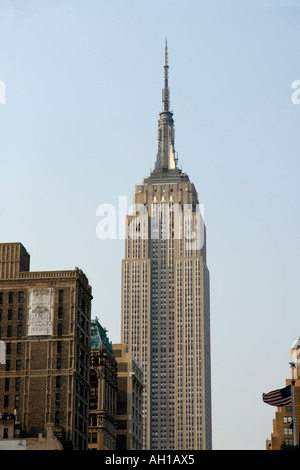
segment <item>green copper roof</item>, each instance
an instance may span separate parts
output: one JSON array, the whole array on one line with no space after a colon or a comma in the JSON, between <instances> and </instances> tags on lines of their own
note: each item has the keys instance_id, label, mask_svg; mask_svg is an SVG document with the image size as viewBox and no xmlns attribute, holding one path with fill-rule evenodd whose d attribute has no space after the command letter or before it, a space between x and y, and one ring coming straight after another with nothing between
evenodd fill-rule
<instances>
[{"instance_id":1,"label":"green copper roof","mask_svg":"<svg viewBox=\"0 0 300 470\"><path fill-rule=\"evenodd\" d=\"M109 340L108 336L107 335L107 331L99 322L97 316L96 318L91 320L91 333L90 346L91 350L99 350L103 344L105 346L108 352L112 357L113 355L112 343Z\"/></svg>"}]
</instances>

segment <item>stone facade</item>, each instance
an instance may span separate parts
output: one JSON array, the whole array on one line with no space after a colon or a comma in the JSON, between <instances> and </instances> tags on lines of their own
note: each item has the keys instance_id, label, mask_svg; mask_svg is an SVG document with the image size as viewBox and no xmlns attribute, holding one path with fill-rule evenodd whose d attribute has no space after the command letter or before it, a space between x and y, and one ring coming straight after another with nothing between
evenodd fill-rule
<instances>
[{"instance_id":1,"label":"stone facade","mask_svg":"<svg viewBox=\"0 0 300 470\"><path fill-rule=\"evenodd\" d=\"M142 419L143 381L143 371L137 362L127 348L125 344L113 344L113 350L118 366L118 386L117 413L116 417L117 421L117 438L116 449L121 451L124 450L141 450L143 445L142 432L143 421Z\"/></svg>"},{"instance_id":2,"label":"stone facade","mask_svg":"<svg viewBox=\"0 0 300 470\"><path fill-rule=\"evenodd\" d=\"M28 437L38 437L39 433L44 432L47 425L53 425L55 436L59 438L65 448L87 449L90 348L91 288L82 270L29 272L29 255L20 243L10 244L0 244L0 338L6 345L6 364L0 366L0 414L15 412L23 434Z\"/></svg>"},{"instance_id":3,"label":"stone facade","mask_svg":"<svg viewBox=\"0 0 300 470\"><path fill-rule=\"evenodd\" d=\"M89 441L88 446L90 450L112 450L116 449L116 432L117 426L116 421L117 399L117 363L114 357L111 343L109 341L105 330L96 318L91 325L91 358L90 381L89 426Z\"/></svg>"}]
</instances>

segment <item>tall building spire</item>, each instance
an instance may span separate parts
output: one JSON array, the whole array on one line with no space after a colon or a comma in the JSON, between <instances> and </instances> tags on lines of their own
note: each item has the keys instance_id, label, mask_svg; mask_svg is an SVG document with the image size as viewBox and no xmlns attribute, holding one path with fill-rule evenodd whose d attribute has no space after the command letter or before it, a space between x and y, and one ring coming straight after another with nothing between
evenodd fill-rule
<instances>
[{"instance_id":1,"label":"tall building spire","mask_svg":"<svg viewBox=\"0 0 300 470\"><path fill-rule=\"evenodd\" d=\"M165 50L164 81L164 86L162 93L163 110L160 114L158 130L158 148L155 166L155 170L169 170L176 169L176 163L174 141L174 126L173 113L169 110L170 104L170 100L169 85L168 81L169 77L168 54L167 40L166 39Z\"/></svg>"},{"instance_id":2,"label":"tall building spire","mask_svg":"<svg viewBox=\"0 0 300 470\"><path fill-rule=\"evenodd\" d=\"M164 87L162 96L162 100L164 105L164 111L169 111L169 96L168 77L168 68L169 70L168 63L168 53L167 40L166 38L165 51L165 56L164 75Z\"/></svg>"}]
</instances>

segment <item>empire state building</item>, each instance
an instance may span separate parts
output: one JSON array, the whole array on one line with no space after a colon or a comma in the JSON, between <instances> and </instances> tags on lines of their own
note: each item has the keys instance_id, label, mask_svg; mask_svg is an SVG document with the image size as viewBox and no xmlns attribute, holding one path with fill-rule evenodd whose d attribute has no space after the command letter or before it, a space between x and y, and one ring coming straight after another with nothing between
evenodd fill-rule
<instances>
[{"instance_id":1,"label":"empire state building","mask_svg":"<svg viewBox=\"0 0 300 470\"><path fill-rule=\"evenodd\" d=\"M121 339L144 370L143 419L143 449L160 450L186 450L211 449L211 379L209 273L206 262L206 232L195 187L187 175L178 167L175 146L173 114L170 109L168 50L165 44L164 84L162 95L163 109L159 116L158 129L158 147L155 166L149 177L136 187L133 199L133 213L127 216L127 228L125 246L125 256L122 262L122 318Z\"/></svg>"}]
</instances>

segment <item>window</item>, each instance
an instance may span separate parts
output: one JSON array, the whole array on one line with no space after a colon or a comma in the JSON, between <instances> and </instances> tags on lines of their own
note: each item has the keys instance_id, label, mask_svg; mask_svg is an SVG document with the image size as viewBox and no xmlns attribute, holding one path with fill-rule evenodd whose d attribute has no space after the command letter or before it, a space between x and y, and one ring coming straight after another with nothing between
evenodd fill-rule
<instances>
[{"instance_id":1,"label":"window","mask_svg":"<svg viewBox=\"0 0 300 470\"><path fill-rule=\"evenodd\" d=\"M9 303L13 303L13 292L9 292Z\"/></svg>"},{"instance_id":2,"label":"window","mask_svg":"<svg viewBox=\"0 0 300 470\"><path fill-rule=\"evenodd\" d=\"M62 334L62 324L60 324L62 323L58 324L58 331L57 329L58 333L57 332L58 336L61 336Z\"/></svg>"},{"instance_id":3,"label":"window","mask_svg":"<svg viewBox=\"0 0 300 470\"><path fill-rule=\"evenodd\" d=\"M0 292L0 304L4 303L3 302L3 292Z\"/></svg>"},{"instance_id":4,"label":"window","mask_svg":"<svg viewBox=\"0 0 300 470\"><path fill-rule=\"evenodd\" d=\"M19 293L19 303L23 303L24 299L24 292L22 291L20 292Z\"/></svg>"},{"instance_id":5,"label":"window","mask_svg":"<svg viewBox=\"0 0 300 470\"><path fill-rule=\"evenodd\" d=\"M7 408L9 404L9 395L4 395L4 408Z\"/></svg>"},{"instance_id":6,"label":"window","mask_svg":"<svg viewBox=\"0 0 300 470\"><path fill-rule=\"evenodd\" d=\"M19 395L15 395L15 408L18 409L19 407L19 403L20 399Z\"/></svg>"},{"instance_id":7,"label":"window","mask_svg":"<svg viewBox=\"0 0 300 470\"><path fill-rule=\"evenodd\" d=\"M56 388L60 388L61 384L61 376L57 376L56 379Z\"/></svg>"},{"instance_id":8,"label":"window","mask_svg":"<svg viewBox=\"0 0 300 470\"><path fill-rule=\"evenodd\" d=\"M10 380L9 378L5 378L5 391L8 391L9 390Z\"/></svg>"},{"instance_id":9,"label":"window","mask_svg":"<svg viewBox=\"0 0 300 470\"><path fill-rule=\"evenodd\" d=\"M96 425L97 427L97 415L90 415L90 425L95 427Z\"/></svg>"},{"instance_id":10,"label":"window","mask_svg":"<svg viewBox=\"0 0 300 470\"><path fill-rule=\"evenodd\" d=\"M7 356L9 354L11 354L11 343L7 343L6 346L6 352Z\"/></svg>"},{"instance_id":11,"label":"window","mask_svg":"<svg viewBox=\"0 0 300 470\"><path fill-rule=\"evenodd\" d=\"M18 320L22 320L23 318L23 308L19 308L18 311Z\"/></svg>"},{"instance_id":12,"label":"window","mask_svg":"<svg viewBox=\"0 0 300 470\"><path fill-rule=\"evenodd\" d=\"M12 327L13 326L9 325L7 327L7 337L11 337L12 335Z\"/></svg>"},{"instance_id":13,"label":"window","mask_svg":"<svg viewBox=\"0 0 300 470\"><path fill-rule=\"evenodd\" d=\"M57 353L61 353L62 351L62 341L58 341L57 344Z\"/></svg>"},{"instance_id":14,"label":"window","mask_svg":"<svg viewBox=\"0 0 300 470\"><path fill-rule=\"evenodd\" d=\"M61 359L59 356L57 359L57 369L61 369Z\"/></svg>"},{"instance_id":15,"label":"window","mask_svg":"<svg viewBox=\"0 0 300 470\"><path fill-rule=\"evenodd\" d=\"M16 377L15 382L15 389L17 392L20 388L20 377Z\"/></svg>"},{"instance_id":16,"label":"window","mask_svg":"<svg viewBox=\"0 0 300 470\"><path fill-rule=\"evenodd\" d=\"M18 359L16 361L16 370L20 370L21 368L21 361L22 360Z\"/></svg>"},{"instance_id":17,"label":"window","mask_svg":"<svg viewBox=\"0 0 300 470\"><path fill-rule=\"evenodd\" d=\"M58 309L58 318L62 318L63 314L63 308L61 305Z\"/></svg>"},{"instance_id":18,"label":"window","mask_svg":"<svg viewBox=\"0 0 300 470\"><path fill-rule=\"evenodd\" d=\"M22 335L22 325L18 325L17 333L17 337L20 338Z\"/></svg>"},{"instance_id":19,"label":"window","mask_svg":"<svg viewBox=\"0 0 300 470\"><path fill-rule=\"evenodd\" d=\"M8 320L12 320L12 309L8 309Z\"/></svg>"},{"instance_id":20,"label":"window","mask_svg":"<svg viewBox=\"0 0 300 470\"><path fill-rule=\"evenodd\" d=\"M56 406L60 406L60 393L56 393L56 397L55 402Z\"/></svg>"},{"instance_id":21,"label":"window","mask_svg":"<svg viewBox=\"0 0 300 470\"><path fill-rule=\"evenodd\" d=\"M21 344L19 341L17 344L17 354L21 354Z\"/></svg>"},{"instance_id":22,"label":"window","mask_svg":"<svg viewBox=\"0 0 300 470\"><path fill-rule=\"evenodd\" d=\"M63 290L59 290L59 302L63 302L63 298L64 292Z\"/></svg>"}]
</instances>

